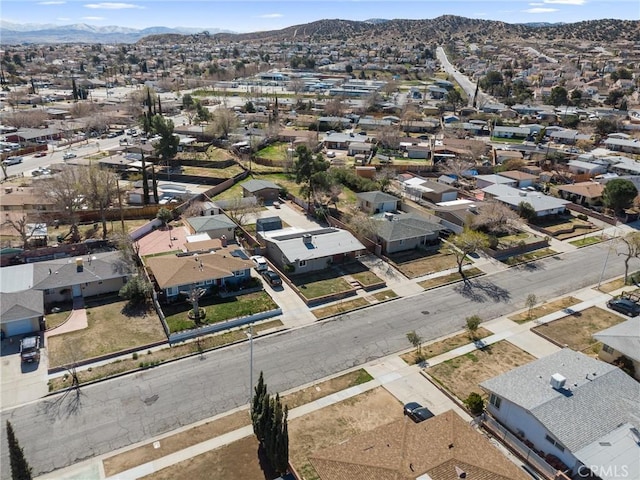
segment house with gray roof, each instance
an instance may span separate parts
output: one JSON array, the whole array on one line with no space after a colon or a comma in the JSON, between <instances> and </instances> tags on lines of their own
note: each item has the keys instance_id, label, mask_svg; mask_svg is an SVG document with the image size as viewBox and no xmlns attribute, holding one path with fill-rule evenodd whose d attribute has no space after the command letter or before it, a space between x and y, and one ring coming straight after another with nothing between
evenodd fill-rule
<instances>
[{"instance_id":1,"label":"house with gray roof","mask_svg":"<svg viewBox=\"0 0 640 480\"><path fill-rule=\"evenodd\" d=\"M385 212L393 212L398 210L400 199L394 196L381 191L373 191L369 192L362 192L356 194L359 209L368 214L373 214Z\"/></svg>"},{"instance_id":2,"label":"house with gray roof","mask_svg":"<svg viewBox=\"0 0 640 480\"><path fill-rule=\"evenodd\" d=\"M36 290L25 290L25 291L6 293L0 294L1 298L0 307L0 326L3 333L3 337L8 337L30 333L39 331L44 313L44 305L43 292Z\"/></svg>"},{"instance_id":3,"label":"house with gray roof","mask_svg":"<svg viewBox=\"0 0 640 480\"><path fill-rule=\"evenodd\" d=\"M292 232L285 230L280 234L276 231L264 238L267 246L266 255L282 270L298 274L325 269L332 264L340 263L356 257L359 253L365 250L365 246L348 231L332 227L307 230L300 230Z\"/></svg>"},{"instance_id":4,"label":"house with gray roof","mask_svg":"<svg viewBox=\"0 0 640 480\"><path fill-rule=\"evenodd\" d=\"M617 478L613 472L628 471L628 478L640 478L640 437L637 432L640 427L640 384L618 368L566 348L547 356L485 381L479 384L489 395L486 412L547 459L554 457L564 463L573 474L585 474L582 478L588 478L589 469L603 480ZM603 466L614 467L605 472Z\"/></svg>"},{"instance_id":5,"label":"house with gray roof","mask_svg":"<svg viewBox=\"0 0 640 480\"><path fill-rule=\"evenodd\" d=\"M622 357L626 357L633 366L633 374L636 379L640 381L640 317L636 317L596 333L592 337L603 344L598 356L602 360L609 363L613 363L617 361Z\"/></svg>"},{"instance_id":6,"label":"house with gray roof","mask_svg":"<svg viewBox=\"0 0 640 480\"><path fill-rule=\"evenodd\" d=\"M278 200L280 193L281 187L273 182L265 180L253 179L240 184L243 190L243 196L246 197L254 196L264 203L269 203Z\"/></svg>"},{"instance_id":7,"label":"house with gray roof","mask_svg":"<svg viewBox=\"0 0 640 480\"><path fill-rule=\"evenodd\" d=\"M185 220L185 225L190 233L191 234L197 234L204 233L208 234L211 239L217 239L223 236L228 240L233 240L235 237L234 231L235 232L236 225L226 214L219 214L215 215L190 217Z\"/></svg>"},{"instance_id":8,"label":"house with gray roof","mask_svg":"<svg viewBox=\"0 0 640 480\"><path fill-rule=\"evenodd\" d=\"M605 147L613 151L620 151L635 154L640 154L640 140L636 139L622 139L609 137L603 142Z\"/></svg>"},{"instance_id":9,"label":"house with gray roof","mask_svg":"<svg viewBox=\"0 0 640 480\"><path fill-rule=\"evenodd\" d=\"M530 135L530 128L526 127L495 126L492 132L492 136L496 138L511 138L518 139L516 138L524 139Z\"/></svg>"},{"instance_id":10,"label":"house with gray roof","mask_svg":"<svg viewBox=\"0 0 640 480\"><path fill-rule=\"evenodd\" d=\"M561 214L566 210L566 206L570 201L549 196L537 191L523 190L504 185L495 184L481 189L485 194L485 199L490 198L494 198L498 201L505 204L516 211L522 202L527 203L533 208L537 217Z\"/></svg>"},{"instance_id":11,"label":"house with gray roof","mask_svg":"<svg viewBox=\"0 0 640 480\"><path fill-rule=\"evenodd\" d=\"M439 233L443 228L440 224L432 222L419 215L411 213L404 213L396 214L388 212L374 216L375 233L378 240L381 244L383 253L388 254L404 251L439 243Z\"/></svg>"}]
</instances>

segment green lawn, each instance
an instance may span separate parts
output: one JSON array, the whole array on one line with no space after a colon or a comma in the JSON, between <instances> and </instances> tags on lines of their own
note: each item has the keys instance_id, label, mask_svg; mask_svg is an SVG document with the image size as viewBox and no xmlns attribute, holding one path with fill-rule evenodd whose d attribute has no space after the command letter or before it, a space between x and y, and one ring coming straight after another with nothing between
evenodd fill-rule
<instances>
[{"instance_id":1,"label":"green lawn","mask_svg":"<svg viewBox=\"0 0 640 480\"><path fill-rule=\"evenodd\" d=\"M288 154L287 149L290 148L290 144L286 142L278 142L270 145L258 151L256 155L263 158L276 161L284 161L288 159Z\"/></svg>"},{"instance_id":2,"label":"green lawn","mask_svg":"<svg viewBox=\"0 0 640 480\"><path fill-rule=\"evenodd\" d=\"M211 324L266 311L277 308L276 304L266 292L262 291L223 299L213 296L205 297L200 300L200 307L205 309L206 314L206 318L200 322L203 324ZM167 323L171 332L176 332L196 327L194 321L188 318L188 314L191 309L191 305L184 301L163 307Z\"/></svg>"},{"instance_id":3,"label":"green lawn","mask_svg":"<svg viewBox=\"0 0 640 480\"><path fill-rule=\"evenodd\" d=\"M575 246L579 248L582 247L591 245L603 242L603 241L607 239L604 239L600 236L593 236L589 237L586 237L572 241L569 242L570 244Z\"/></svg>"},{"instance_id":4,"label":"green lawn","mask_svg":"<svg viewBox=\"0 0 640 480\"><path fill-rule=\"evenodd\" d=\"M324 272L320 272L291 277L291 281L300 291L304 297L308 300L314 299L341 292L349 291L355 289L348 282L331 270Z\"/></svg>"}]
</instances>

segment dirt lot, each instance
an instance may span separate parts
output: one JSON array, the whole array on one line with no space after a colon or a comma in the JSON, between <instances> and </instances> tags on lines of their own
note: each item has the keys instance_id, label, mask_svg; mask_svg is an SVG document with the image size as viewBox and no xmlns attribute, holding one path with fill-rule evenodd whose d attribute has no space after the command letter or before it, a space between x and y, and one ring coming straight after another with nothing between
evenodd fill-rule
<instances>
[{"instance_id":1,"label":"dirt lot","mask_svg":"<svg viewBox=\"0 0 640 480\"><path fill-rule=\"evenodd\" d=\"M581 302L580 300L573 297L565 297L563 298L534 307L531 311L527 310L516 315L513 315L507 318L518 323L522 323L542 317L554 312L568 308Z\"/></svg>"},{"instance_id":2,"label":"dirt lot","mask_svg":"<svg viewBox=\"0 0 640 480\"><path fill-rule=\"evenodd\" d=\"M425 359L428 359L450 351L461 346L466 345L472 342L468 333L465 332L439 341L423 345L421 349L423 355ZM492 332L480 326L476 331L475 335L478 340L492 335ZM416 351L412 351L400 356L404 361L410 364L414 364Z\"/></svg>"},{"instance_id":3,"label":"dirt lot","mask_svg":"<svg viewBox=\"0 0 640 480\"><path fill-rule=\"evenodd\" d=\"M402 417L402 405L389 393L380 387L352 398L296 419L289 422L290 460L300 475L306 480L319 478L308 461L309 455L323 448L343 442L360 433L368 431Z\"/></svg>"},{"instance_id":4,"label":"dirt lot","mask_svg":"<svg viewBox=\"0 0 640 480\"><path fill-rule=\"evenodd\" d=\"M505 340L489 346L482 350L478 350L450 360L427 369L427 373L458 398L462 400L466 399L471 392L482 392L478 384L488 379L535 360L532 356Z\"/></svg>"},{"instance_id":5,"label":"dirt lot","mask_svg":"<svg viewBox=\"0 0 640 480\"><path fill-rule=\"evenodd\" d=\"M596 307L592 307L577 313L580 315L570 315L555 321L535 327L533 330L541 333L562 345L567 345L574 350L581 351L586 354L595 355L600 351L601 344L593 339L592 335L597 332L622 322L627 319L615 313Z\"/></svg>"},{"instance_id":6,"label":"dirt lot","mask_svg":"<svg viewBox=\"0 0 640 480\"><path fill-rule=\"evenodd\" d=\"M456 263L455 256L448 252L448 248L443 246L438 250L421 250L421 249L389 255L389 257L395 267L409 278L413 278L449 269L456 267Z\"/></svg>"},{"instance_id":7,"label":"dirt lot","mask_svg":"<svg viewBox=\"0 0 640 480\"><path fill-rule=\"evenodd\" d=\"M248 410L243 410L160 440L160 448L156 449L151 443L103 460L106 476L112 476L127 470L213 438L251 424ZM255 472L261 472L257 460L257 442L244 440L235 443L230 452L242 451L241 459L247 454L247 459L240 468L244 468L245 464L254 464L248 471L233 469L233 459L227 459L220 453L230 451L227 447L216 450L179 464L195 475L179 477L183 478L203 478L202 473L212 465L221 464L220 475L206 478L228 478L227 474L237 479L264 478L255 476ZM281 399L291 409L372 379L364 370L360 369L286 395ZM182 467L168 468L149 478L180 478L174 474L183 471ZM245 476L249 472L254 472L254 476ZM166 475L173 472L174 476Z\"/></svg>"}]
</instances>

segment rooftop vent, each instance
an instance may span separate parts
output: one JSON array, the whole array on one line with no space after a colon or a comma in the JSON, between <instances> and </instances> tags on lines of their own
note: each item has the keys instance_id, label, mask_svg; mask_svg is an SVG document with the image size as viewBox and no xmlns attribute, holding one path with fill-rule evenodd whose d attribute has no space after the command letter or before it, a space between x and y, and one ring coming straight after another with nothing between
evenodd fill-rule
<instances>
[{"instance_id":1,"label":"rooftop vent","mask_svg":"<svg viewBox=\"0 0 640 480\"><path fill-rule=\"evenodd\" d=\"M456 466L455 468L457 477L461 479L465 479L466 477L466 472L462 469L460 467Z\"/></svg>"},{"instance_id":2,"label":"rooftop vent","mask_svg":"<svg viewBox=\"0 0 640 480\"><path fill-rule=\"evenodd\" d=\"M550 380L550 384L554 389L559 390L563 389L565 385L566 381L566 378L560 374L556 373L551 376Z\"/></svg>"},{"instance_id":3,"label":"rooftop vent","mask_svg":"<svg viewBox=\"0 0 640 480\"><path fill-rule=\"evenodd\" d=\"M304 234L302 237L304 243L307 244L311 244L312 242L312 235L310 234Z\"/></svg>"},{"instance_id":4,"label":"rooftop vent","mask_svg":"<svg viewBox=\"0 0 640 480\"><path fill-rule=\"evenodd\" d=\"M83 270L83 261L82 257L77 257L75 260L77 272L82 272Z\"/></svg>"}]
</instances>

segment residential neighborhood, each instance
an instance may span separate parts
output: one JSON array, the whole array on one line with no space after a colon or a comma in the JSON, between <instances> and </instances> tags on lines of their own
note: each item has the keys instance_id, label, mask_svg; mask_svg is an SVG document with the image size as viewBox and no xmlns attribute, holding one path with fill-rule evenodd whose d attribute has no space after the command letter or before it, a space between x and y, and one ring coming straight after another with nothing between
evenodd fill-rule
<instances>
[{"instance_id":1,"label":"residential neighborhood","mask_svg":"<svg viewBox=\"0 0 640 480\"><path fill-rule=\"evenodd\" d=\"M58 479L173 478L362 479L537 479L556 480L640 478L640 82L640 37L597 30L597 39L574 25L517 27L504 38L478 35L476 21L493 31L495 21L447 18L409 21L402 28L436 29L450 40L401 38L394 21L342 23L328 19L305 29L244 33L158 33L130 42L21 42L3 44L0 107L0 324L2 336L0 403L2 418L0 478ZM388 44L364 35L365 31L388 32Z\"/></svg>"}]
</instances>

